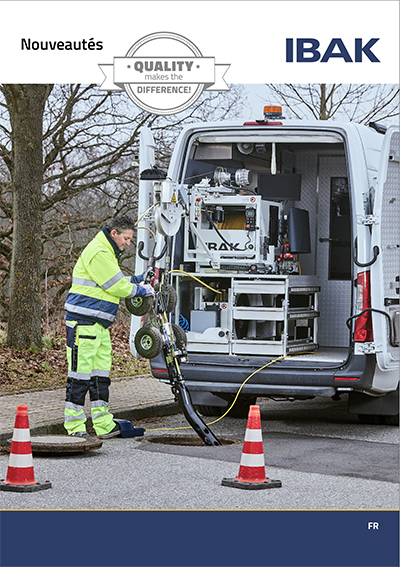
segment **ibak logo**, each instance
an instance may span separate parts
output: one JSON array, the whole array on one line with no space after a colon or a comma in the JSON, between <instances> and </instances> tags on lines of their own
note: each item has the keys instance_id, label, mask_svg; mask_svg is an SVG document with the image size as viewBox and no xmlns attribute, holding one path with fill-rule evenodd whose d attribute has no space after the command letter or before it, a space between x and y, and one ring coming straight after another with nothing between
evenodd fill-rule
<instances>
[{"instance_id":1,"label":"ibak logo","mask_svg":"<svg viewBox=\"0 0 400 567\"><path fill-rule=\"evenodd\" d=\"M148 112L158 115L167 115L179 113L187 109L196 102L204 90L211 91L225 91L230 90L223 78L230 65L226 64L215 64L215 57L203 57L199 49L188 39L183 36L168 32L161 32L151 34L140 39L129 49L125 57L114 57L114 64L99 65L106 78L99 90L124 90L132 101L140 108Z\"/></svg>"},{"instance_id":2,"label":"ibak logo","mask_svg":"<svg viewBox=\"0 0 400 567\"><path fill-rule=\"evenodd\" d=\"M208 242L207 245L209 250L218 251L226 251L239 250L240 243L230 243L229 248L226 243L221 243L218 247L217 243L213 242Z\"/></svg>"},{"instance_id":3,"label":"ibak logo","mask_svg":"<svg viewBox=\"0 0 400 567\"><path fill-rule=\"evenodd\" d=\"M347 63L359 63L368 60L374 63L379 63L380 61L372 51L372 47L379 41L379 38L372 38L366 42L360 38L356 38L351 50L347 49L344 42L341 38L333 38L323 53L320 49L320 42L314 38L286 38L286 62L292 63L294 60L299 63L306 63L317 62L326 63L331 59L342 59Z\"/></svg>"}]
</instances>

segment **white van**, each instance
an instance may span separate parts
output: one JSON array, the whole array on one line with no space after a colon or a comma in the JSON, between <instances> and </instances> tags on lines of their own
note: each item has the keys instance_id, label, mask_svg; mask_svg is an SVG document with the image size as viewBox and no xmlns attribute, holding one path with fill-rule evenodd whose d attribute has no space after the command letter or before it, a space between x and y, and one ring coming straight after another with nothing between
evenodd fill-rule
<instances>
[{"instance_id":1,"label":"white van","mask_svg":"<svg viewBox=\"0 0 400 567\"><path fill-rule=\"evenodd\" d=\"M241 386L239 398L230 412L234 415L247 415L248 407L259 397L293 400L329 396L335 399L347 394L349 412L358 414L362 423L398 424L399 406L399 128L326 121L295 121L282 119L280 107L265 107L263 120L238 124L230 123L192 124L183 130L175 147L166 177L155 166L153 137L148 129L142 129L140 155L139 227L136 273L143 271L157 235L156 255L167 245L167 252L159 262L160 271L177 291L177 302L170 319L186 331L188 359L180 366L194 405L202 415L219 415L230 405ZM159 356L150 359L153 375L163 381L167 378L164 360ZM142 321L133 315L131 327L131 351L135 355L134 337Z\"/></svg>"}]
</instances>

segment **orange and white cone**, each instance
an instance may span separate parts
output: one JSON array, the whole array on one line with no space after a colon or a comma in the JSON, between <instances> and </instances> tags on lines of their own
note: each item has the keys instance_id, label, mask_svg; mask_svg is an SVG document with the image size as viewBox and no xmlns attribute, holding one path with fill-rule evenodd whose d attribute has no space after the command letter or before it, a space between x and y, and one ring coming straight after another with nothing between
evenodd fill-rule
<instances>
[{"instance_id":1,"label":"orange and white cone","mask_svg":"<svg viewBox=\"0 0 400 567\"><path fill-rule=\"evenodd\" d=\"M249 408L248 419L238 476L234 479L228 479L224 478L221 483L224 486L240 488L253 490L271 488L277 488L282 486L282 481L266 479L261 425L260 412L259 406L254 405Z\"/></svg>"},{"instance_id":2,"label":"orange and white cone","mask_svg":"<svg viewBox=\"0 0 400 567\"><path fill-rule=\"evenodd\" d=\"M14 430L11 447L9 463L6 480L0 480L0 490L23 492L31 492L51 488L51 483L48 481L41 483L35 480L29 428L28 411L26 404L20 404L17 409Z\"/></svg>"}]
</instances>

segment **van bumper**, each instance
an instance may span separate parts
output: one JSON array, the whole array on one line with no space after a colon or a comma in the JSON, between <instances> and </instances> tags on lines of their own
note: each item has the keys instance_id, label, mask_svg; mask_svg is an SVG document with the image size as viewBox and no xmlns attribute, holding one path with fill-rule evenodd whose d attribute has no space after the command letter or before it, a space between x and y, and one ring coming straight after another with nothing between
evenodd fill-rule
<instances>
[{"instance_id":1,"label":"van bumper","mask_svg":"<svg viewBox=\"0 0 400 567\"><path fill-rule=\"evenodd\" d=\"M333 367L326 363L314 365L309 361L305 362L296 361L290 358L277 361L265 368L262 367L273 360L257 357L248 357L244 360L237 357L226 355L215 355L197 354L190 356L190 362L181 364L181 369L187 387L190 392L210 392L216 394L229 394L236 393L240 387L251 374L254 374L243 386L241 394L264 397L275 396L302 398L321 396L332 396L338 391L348 392L353 391L368 391L371 387L375 362L375 355L351 355L347 363L338 367ZM153 376L162 380L168 379L162 357L157 357L151 361Z\"/></svg>"}]
</instances>

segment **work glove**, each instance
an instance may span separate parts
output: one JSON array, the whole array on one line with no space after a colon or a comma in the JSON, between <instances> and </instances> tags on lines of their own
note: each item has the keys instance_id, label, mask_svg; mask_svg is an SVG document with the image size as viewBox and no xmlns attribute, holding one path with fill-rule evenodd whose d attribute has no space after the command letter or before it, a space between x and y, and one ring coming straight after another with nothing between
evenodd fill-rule
<instances>
[{"instance_id":1,"label":"work glove","mask_svg":"<svg viewBox=\"0 0 400 567\"><path fill-rule=\"evenodd\" d=\"M137 287L137 289L135 297L151 296L155 296L155 292L153 288L150 284L146 284L140 283Z\"/></svg>"},{"instance_id":2,"label":"work glove","mask_svg":"<svg viewBox=\"0 0 400 567\"><path fill-rule=\"evenodd\" d=\"M131 276L131 283L138 284L144 281L144 277L146 273L146 272L143 274Z\"/></svg>"},{"instance_id":3,"label":"work glove","mask_svg":"<svg viewBox=\"0 0 400 567\"><path fill-rule=\"evenodd\" d=\"M131 276L131 283L139 284L140 283L146 280L149 274L151 276L151 280L154 276L154 268L150 267L142 273L143 274Z\"/></svg>"}]
</instances>

